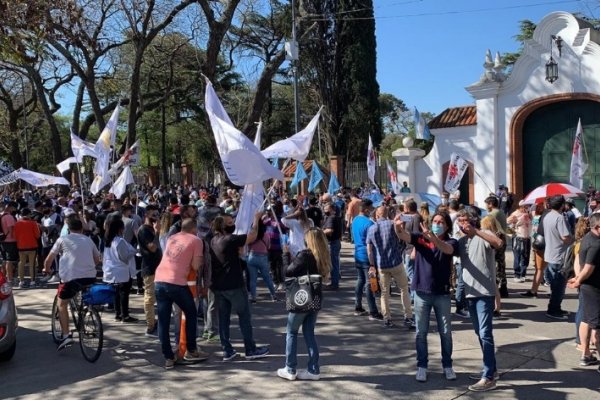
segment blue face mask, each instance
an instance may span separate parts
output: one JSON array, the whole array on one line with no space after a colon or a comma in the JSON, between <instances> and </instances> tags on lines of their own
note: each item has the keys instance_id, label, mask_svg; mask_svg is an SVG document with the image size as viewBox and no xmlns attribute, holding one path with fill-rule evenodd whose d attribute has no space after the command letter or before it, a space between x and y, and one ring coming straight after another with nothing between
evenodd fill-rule
<instances>
[{"instance_id":1,"label":"blue face mask","mask_svg":"<svg viewBox=\"0 0 600 400\"><path fill-rule=\"evenodd\" d=\"M444 228L442 224L432 224L431 230L436 236L442 234L444 230Z\"/></svg>"}]
</instances>

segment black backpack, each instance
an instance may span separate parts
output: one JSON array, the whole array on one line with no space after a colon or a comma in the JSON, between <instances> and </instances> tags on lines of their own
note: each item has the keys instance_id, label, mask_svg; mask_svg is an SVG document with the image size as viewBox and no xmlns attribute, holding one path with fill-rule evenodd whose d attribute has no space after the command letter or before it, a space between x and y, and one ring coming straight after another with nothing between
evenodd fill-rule
<instances>
[{"instance_id":1,"label":"black backpack","mask_svg":"<svg viewBox=\"0 0 600 400\"><path fill-rule=\"evenodd\" d=\"M567 247L564 257L563 262L560 273L564 276L567 280L575 276L574 270L575 254L574 247L575 249L575 242Z\"/></svg>"}]
</instances>

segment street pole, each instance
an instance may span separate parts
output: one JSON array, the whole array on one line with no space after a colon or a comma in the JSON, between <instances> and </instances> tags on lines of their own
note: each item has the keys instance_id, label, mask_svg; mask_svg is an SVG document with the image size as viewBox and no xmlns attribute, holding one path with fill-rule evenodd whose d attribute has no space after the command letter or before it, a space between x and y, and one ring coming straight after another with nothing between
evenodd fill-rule
<instances>
[{"instance_id":1,"label":"street pole","mask_svg":"<svg viewBox=\"0 0 600 400\"><path fill-rule=\"evenodd\" d=\"M20 78L22 86L22 90L23 112L23 126L25 145L25 165L28 170L29 168L29 148L27 132L27 121L26 104L25 87L23 77L22 75L18 74L19 79Z\"/></svg>"},{"instance_id":2,"label":"street pole","mask_svg":"<svg viewBox=\"0 0 600 400\"><path fill-rule=\"evenodd\" d=\"M298 79L298 59L297 57L291 61L292 69L293 80L294 102L295 124L295 133L300 132L300 104L299 100ZM291 0L292 14L292 46L295 46L297 52L296 23L296 5L295 0Z\"/></svg>"}]
</instances>

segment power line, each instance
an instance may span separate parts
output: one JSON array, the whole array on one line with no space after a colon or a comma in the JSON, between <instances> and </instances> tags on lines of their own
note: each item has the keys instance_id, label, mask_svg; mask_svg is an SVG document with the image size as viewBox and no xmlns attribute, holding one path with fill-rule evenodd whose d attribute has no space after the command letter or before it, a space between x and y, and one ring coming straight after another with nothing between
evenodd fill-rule
<instances>
[{"instance_id":1,"label":"power line","mask_svg":"<svg viewBox=\"0 0 600 400\"><path fill-rule=\"evenodd\" d=\"M470 10L443 11L441 12L429 12L391 16L367 17L344 17L339 19L343 21L365 20L386 19L408 18L415 17L442 16L445 15L455 15L506 10L527 8L558 4L575 3L579 3L583 0L576 0L566 1L555 1L521 5L498 7L483 8ZM312 21L328 21L332 18L322 18L322 15L309 15L302 17L305 19L309 19ZM359 11L369 10L371 9L363 9Z\"/></svg>"}]
</instances>

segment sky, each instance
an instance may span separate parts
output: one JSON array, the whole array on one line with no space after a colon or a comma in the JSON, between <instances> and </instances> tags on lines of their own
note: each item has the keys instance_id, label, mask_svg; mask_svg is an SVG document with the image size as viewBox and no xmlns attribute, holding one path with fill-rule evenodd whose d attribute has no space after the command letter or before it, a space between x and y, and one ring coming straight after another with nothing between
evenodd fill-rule
<instances>
[{"instance_id":1,"label":"sky","mask_svg":"<svg viewBox=\"0 0 600 400\"><path fill-rule=\"evenodd\" d=\"M484 70L483 65L487 48L493 53L516 52L521 45L513 38L519 33L519 21L530 20L537 24L548 14L555 11L579 12L588 16L600 18L600 0L574 0L570 1L548 0L374 0L377 46L377 76L381 93L389 93L404 101L409 108L417 107L420 112L430 112L438 114L450 107L474 104L474 100L464 88L478 81Z\"/></svg>"}]
</instances>

